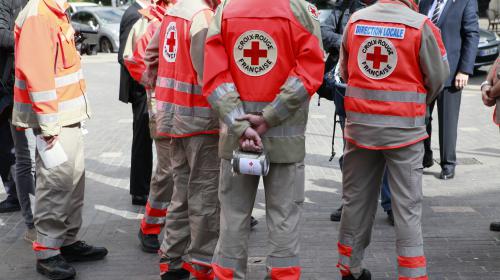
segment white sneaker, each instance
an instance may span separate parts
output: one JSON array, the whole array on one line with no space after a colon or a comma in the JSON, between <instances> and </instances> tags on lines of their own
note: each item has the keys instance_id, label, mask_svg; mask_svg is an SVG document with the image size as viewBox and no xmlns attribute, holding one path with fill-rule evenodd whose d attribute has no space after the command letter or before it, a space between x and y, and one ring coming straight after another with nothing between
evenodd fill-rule
<instances>
[{"instance_id":1,"label":"white sneaker","mask_svg":"<svg viewBox=\"0 0 500 280\"><path fill-rule=\"evenodd\" d=\"M28 229L27 229L23 237L23 238L26 242L31 243L35 242L37 236L37 232L36 232L35 228L30 228Z\"/></svg>"}]
</instances>

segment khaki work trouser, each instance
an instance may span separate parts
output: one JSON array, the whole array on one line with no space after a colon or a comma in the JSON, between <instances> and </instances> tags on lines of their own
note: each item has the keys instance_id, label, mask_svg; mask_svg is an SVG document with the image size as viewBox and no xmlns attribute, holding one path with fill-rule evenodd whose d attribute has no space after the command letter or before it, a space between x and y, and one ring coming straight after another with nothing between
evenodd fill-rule
<instances>
[{"instance_id":1,"label":"khaki work trouser","mask_svg":"<svg viewBox=\"0 0 500 280\"><path fill-rule=\"evenodd\" d=\"M423 240L421 228L422 200L422 180L423 168L422 163L424 151L423 142L397 149L381 150L370 150L358 147L348 141L345 149L343 172L343 197L344 205L340 227L339 240L339 266L342 276L352 274L357 277L362 272L363 266L362 262L365 248L369 245L382 181L385 168L388 168L388 177L392 200L392 209L394 214L396 237L396 247L398 258L399 279L427 279L426 262L423 250Z\"/></svg>"},{"instance_id":2,"label":"khaki work trouser","mask_svg":"<svg viewBox=\"0 0 500 280\"><path fill-rule=\"evenodd\" d=\"M280 280L281 279L296 280L300 279L299 250L299 224L304 196L304 187L305 181L304 162L287 164L271 163L269 174L263 178L265 195L267 225L268 229L268 249L267 264L268 274L266 279ZM213 265L216 279L223 280L241 280L246 279L248 251L248 240L250 232L250 222L260 178L259 176L243 175L236 175L232 173L231 161L223 159L221 165L221 181L219 193L219 197L221 204L221 233L214 256Z\"/></svg>"},{"instance_id":3,"label":"khaki work trouser","mask_svg":"<svg viewBox=\"0 0 500 280\"><path fill-rule=\"evenodd\" d=\"M36 154L36 181L34 221L37 232L37 240L33 246L38 259L45 259L60 254L59 247L70 245L75 242L82 223L82 211L84 196L85 177L84 158L83 148L84 146L82 133L79 124L68 127L62 127L60 132L58 141L62 146L68 158L66 162L60 165L50 169L46 169L38 152ZM35 135L41 132L35 131Z\"/></svg>"},{"instance_id":4,"label":"khaki work trouser","mask_svg":"<svg viewBox=\"0 0 500 280\"><path fill-rule=\"evenodd\" d=\"M170 157L173 174L174 188L171 201L167 211L165 230L165 237L161 247L163 258L166 262L160 264L161 273L178 270L183 267L191 271L191 279L202 279L209 276L212 257L219 235L219 220L220 210L218 198L219 175L218 142L218 135L200 135L186 138L173 138L170 142Z\"/></svg>"},{"instance_id":5,"label":"khaki work trouser","mask_svg":"<svg viewBox=\"0 0 500 280\"><path fill-rule=\"evenodd\" d=\"M141 230L143 234L154 234L159 235L165 223L165 217L172 195L174 182L173 182L171 165L170 160L170 143L171 139L162 138L158 138L154 140L156 148L157 158L157 164L155 173L151 181L149 195L144 216L141 222Z\"/></svg>"}]
</instances>

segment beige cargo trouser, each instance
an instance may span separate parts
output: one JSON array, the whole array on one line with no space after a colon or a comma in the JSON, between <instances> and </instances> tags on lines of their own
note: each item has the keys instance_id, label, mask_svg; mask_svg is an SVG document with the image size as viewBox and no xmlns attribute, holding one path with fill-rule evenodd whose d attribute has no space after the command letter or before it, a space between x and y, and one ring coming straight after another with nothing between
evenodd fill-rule
<instances>
[{"instance_id":1,"label":"beige cargo trouser","mask_svg":"<svg viewBox=\"0 0 500 280\"><path fill-rule=\"evenodd\" d=\"M392 209L394 214L396 237L396 249L398 257L398 265L399 279L427 279L426 264L423 248L423 240L421 226L422 204L422 180L423 168L422 163L424 152L423 142L396 149L382 150L371 150L358 147L348 141L345 148L343 174L343 197L344 205L340 227L339 240L339 259L338 266L342 275L346 276L352 274L357 277L361 274L363 267L362 262L365 248L369 245L380 192L380 188L385 168L388 168L388 177L390 189L392 196Z\"/></svg>"},{"instance_id":2,"label":"beige cargo trouser","mask_svg":"<svg viewBox=\"0 0 500 280\"><path fill-rule=\"evenodd\" d=\"M219 220L220 210L218 198L219 175L218 140L218 135L200 135L186 138L171 138L170 157L173 174L174 188L171 201L167 211L165 230L165 237L160 249L162 253L163 260L160 264L161 273L178 270L184 268L191 272L191 279L209 279L212 256L219 236Z\"/></svg>"},{"instance_id":3,"label":"beige cargo trouser","mask_svg":"<svg viewBox=\"0 0 500 280\"><path fill-rule=\"evenodd\" d=\"M268 254L266 263L268 272L267 279L280 280L280 279L295 280L300 279L299 249L299 225L304 197L304 187L305 181L304 162L285 164L271 163L269 174L263 178L265 195L267 225L268 229ZM255 201L260 178L259 176L243 175L236 175L232 173L231 161L223 159L221 163L221 180L219 192L219 197L221 204L221 233L214 256L213 267L215 274L215 279L224 280L241 280L246 279L248 252L248 240L250 232L250 220Z\"/></svg>"},{"instance_id":4,"label":"beige cargo trouser","mask_svg":"<svg viewBox=\"0 0 500 280\"><path fill-rule=\"evenodd\" d=\"M151 181L149 195L144 216L141 222L141 232L144 234L150 234L159 235L165 223L167 208L169 206L173 190L173 180L170 159L170 143L171 139L165 138L156 138L154 141L156 147L157 159L157 164L155 173Z\"/></svg>"},{"instance_id":5,"label":"beige cargo trouser","mask_svg":"<svg viewBox=\"0 0 500 280\"><path fill-rule=\"evenodd\" d=\"M58 137L58 141L62 146L68 158L66 162L60 165L50 169L46 169L40 156L37 150L36 157L36 185L35 198L34 221L37 232L37 241L32 245L38 259L45 259L60 254L59 247L70 245L75 242L82 223L82 210L84 198L85 175L83 146L84 148L83 138L79 123L71 126L62 127ZM40 131L35 130L35 134L40 134Z\"/></svg>"}]
</instances>

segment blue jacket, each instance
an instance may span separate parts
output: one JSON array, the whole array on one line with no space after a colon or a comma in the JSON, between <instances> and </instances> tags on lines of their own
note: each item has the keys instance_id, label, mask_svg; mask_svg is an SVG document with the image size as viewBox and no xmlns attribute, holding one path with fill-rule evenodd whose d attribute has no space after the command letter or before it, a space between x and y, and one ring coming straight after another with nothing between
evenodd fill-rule
<instances>
[{"instance_id":1,"label":"blue jacket","mask_svg":"<svg viewBox=\"0 0 500 280\"><path fill-rule=\"evenodd\" d=\"M477 53L477 49L479 41L478 7L477 0L448 0L443 10L439 20L437 26L441 31L442 38L446 49L450 68L450 77L444 86L449 87L453 85L456 74L460 72L472 75L474 68L474 64ZM421 0L419 7L420 13L427 15L432 5L435 0Z\"/></svg>"}]
</instances>

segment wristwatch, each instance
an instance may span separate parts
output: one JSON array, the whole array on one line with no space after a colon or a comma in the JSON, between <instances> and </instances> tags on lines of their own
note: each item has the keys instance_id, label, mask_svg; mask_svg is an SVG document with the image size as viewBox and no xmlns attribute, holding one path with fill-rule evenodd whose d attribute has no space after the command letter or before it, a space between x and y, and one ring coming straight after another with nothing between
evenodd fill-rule
<instances>
[{"instance_id":1,"label":"wristwatch","mask_svg":"<svg viewBox=\"0 0 500 280\"><path fill-rule=\"evenodd\" d=\"M484 86L489 85L487 86L491 86L491 85L489 81L484 81L480 86L480 90L482 91Z\"/></svg>"}]
</instances>

